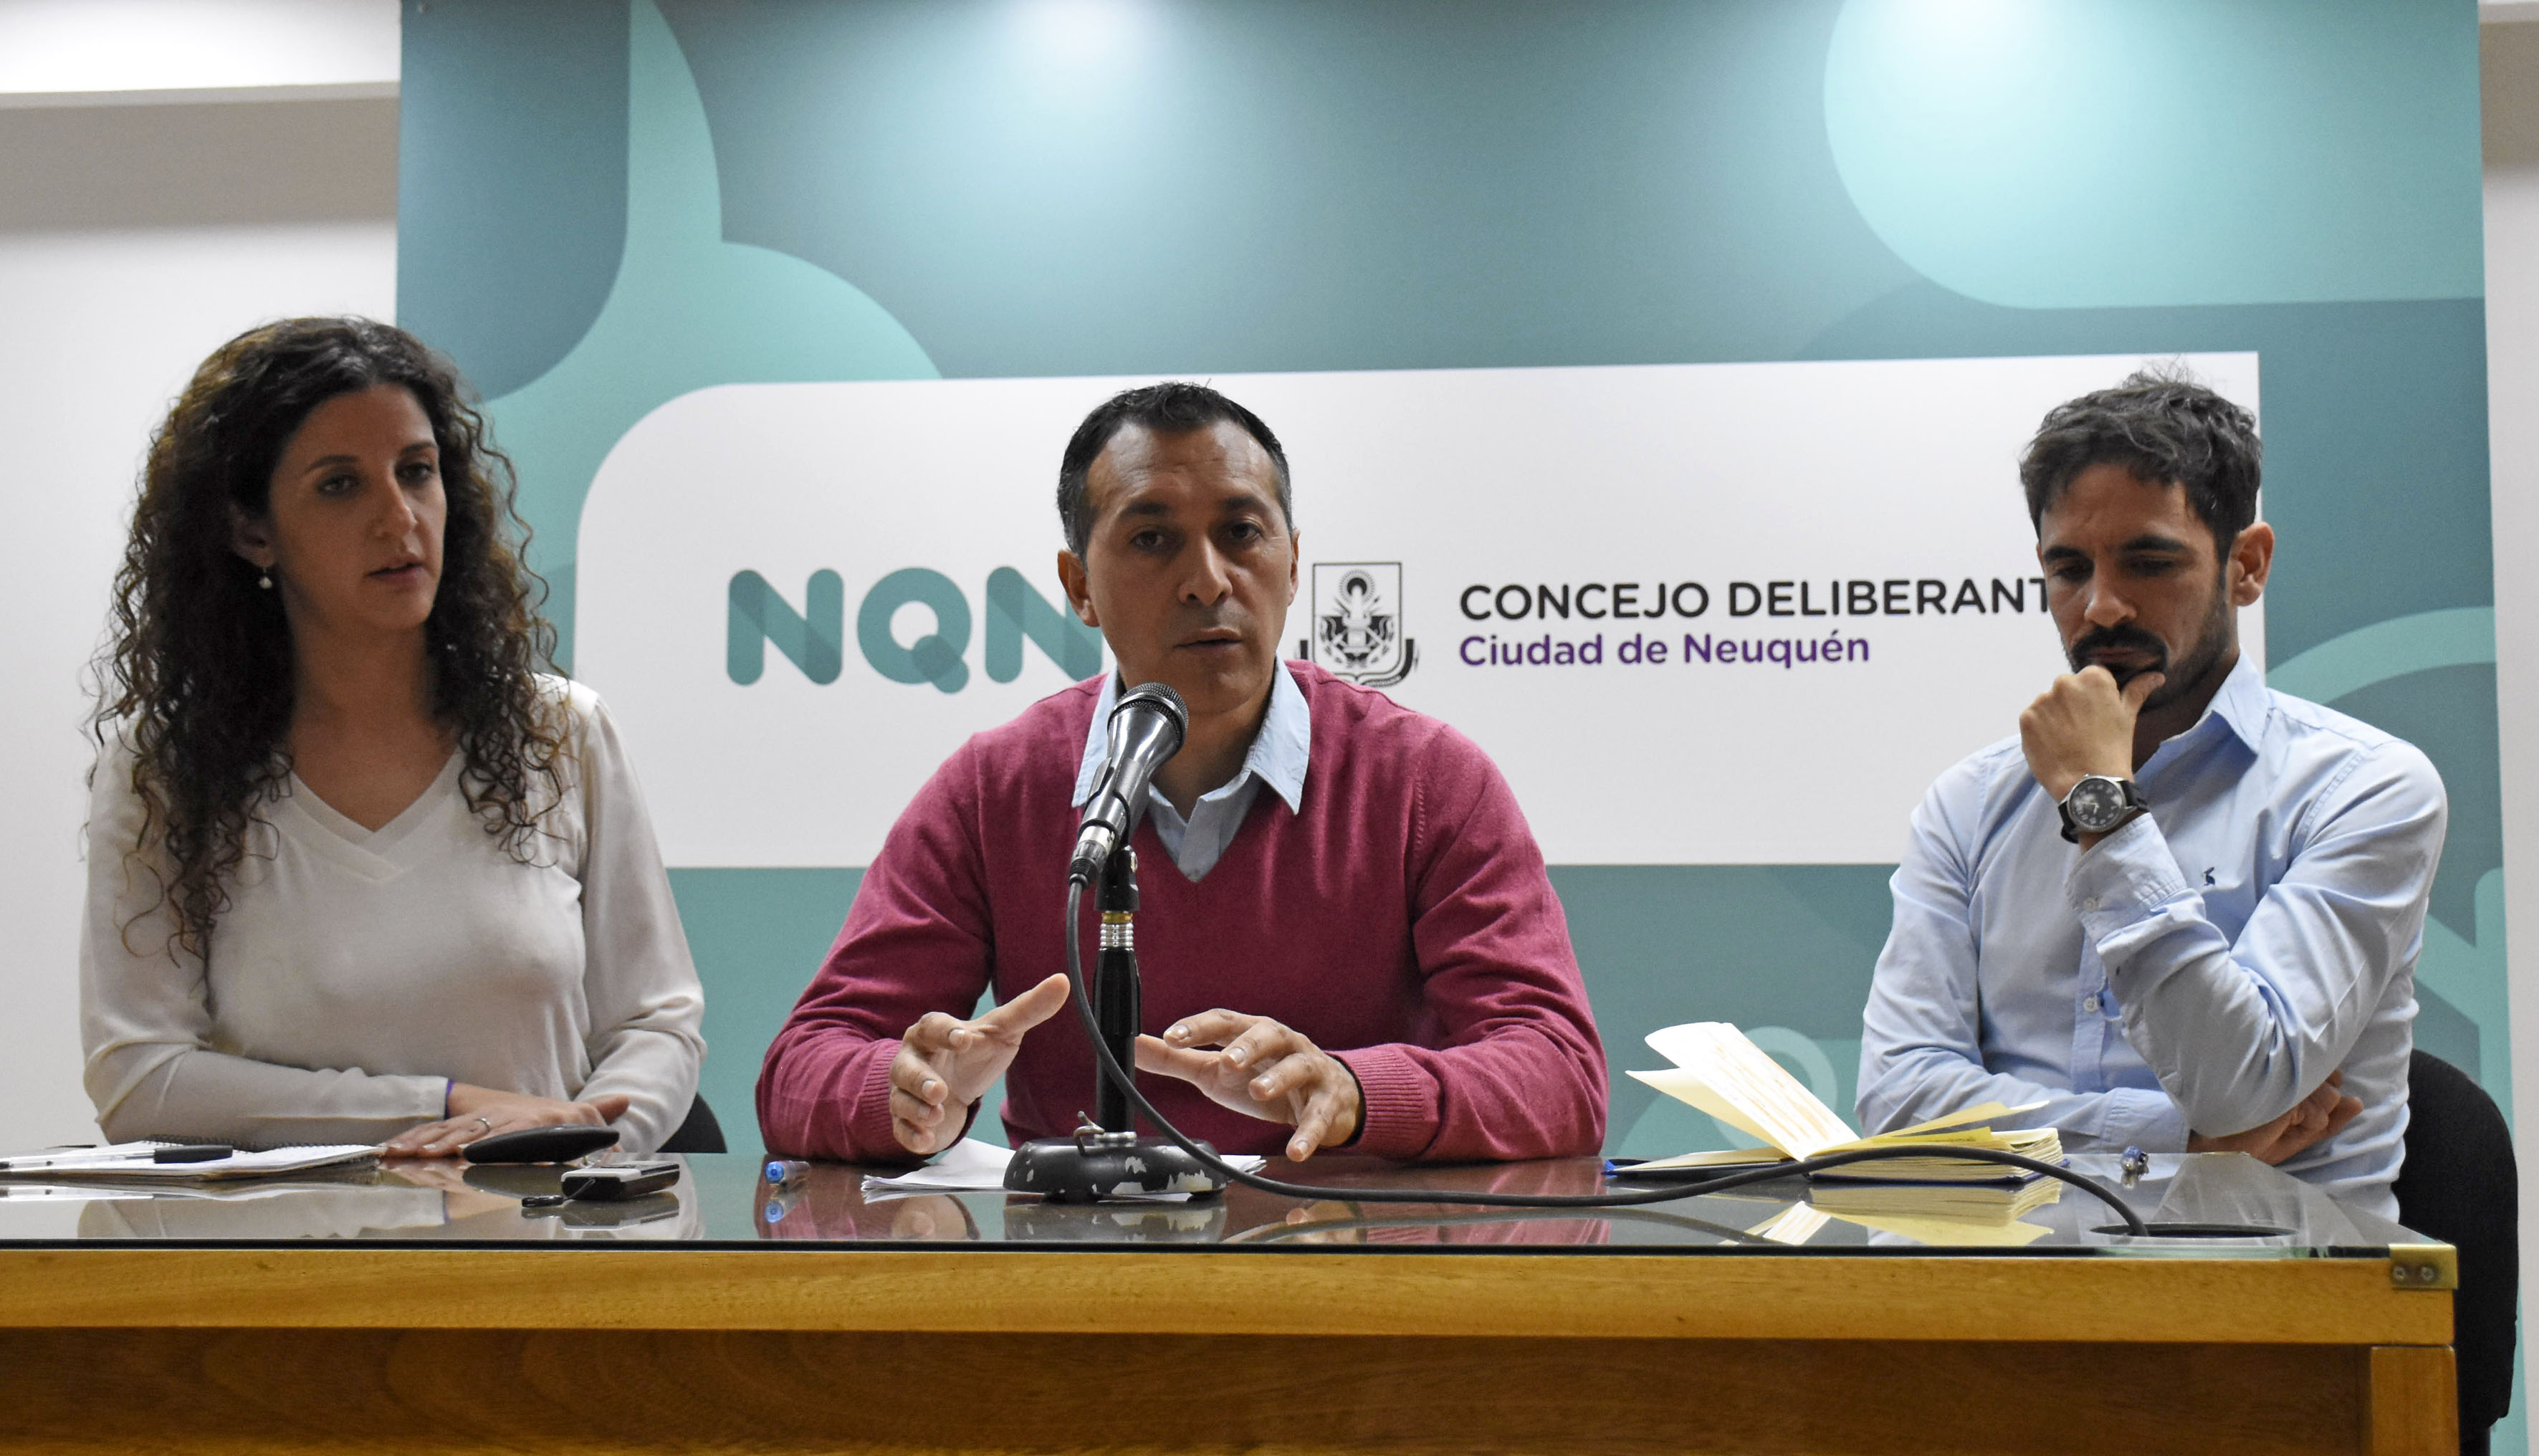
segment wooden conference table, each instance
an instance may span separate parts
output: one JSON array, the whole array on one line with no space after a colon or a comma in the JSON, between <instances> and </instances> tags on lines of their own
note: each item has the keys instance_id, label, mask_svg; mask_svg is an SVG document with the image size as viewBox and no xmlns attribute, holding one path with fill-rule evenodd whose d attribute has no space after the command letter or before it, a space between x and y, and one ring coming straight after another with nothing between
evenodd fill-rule
<instances>
[{"instance_id":1,"label":"wooden conference table","mask_svg":"<svg viewBox=\"0 0 2539 1456\"><path fill-rule=\"evenodd\" d=\"M1066 1209L991 1194L867 1197L858 1170L826 1166L778 1191L743 1157L694 1157L679 1188L637 1207L521 1208L556 1172L402 1164L331 1183L238 1189L218 1197L73 1198L13 1187L0 1200L0 1450L729 1451L2296 1452L2454 1452L2449 1251L2237 1155L2161 1159L2122 1195L2147 1218L2266 1225L2275 1233L2142 1240L2095 1231L2114 1215L2077 1189L2034 1211L1885 1208L1787 1184L1594 1216L1283 1200L1238 1189L1220 1201L1172 1207ZM1580 1192L1601 1179L1593 1160L1441 1170L1318 1158L1305 1176L1338 1185Z\"/></svg>"}]
</instances>

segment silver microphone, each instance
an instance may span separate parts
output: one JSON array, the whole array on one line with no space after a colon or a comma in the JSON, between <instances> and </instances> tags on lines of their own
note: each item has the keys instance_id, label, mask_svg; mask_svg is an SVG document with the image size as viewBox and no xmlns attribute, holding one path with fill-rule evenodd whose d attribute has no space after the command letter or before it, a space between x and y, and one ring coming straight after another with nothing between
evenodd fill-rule
<instances>
[{"instance_id":1,"label":"silver microphone","mask_svg":"<svg viewBox=\"0 0 2539 1456\"><path fill-rule=\"evenodd\" d=\"M1107 763L1086 804L1069 869L1069 879L1090 884L1111 853L1130 837L1145 808L1153 774L1179 751L1186 736L1189 713L1178 692L1162 682L1147 682L1132 688L1118 698L1107 725Z\"/></svg>"}]
</instances>

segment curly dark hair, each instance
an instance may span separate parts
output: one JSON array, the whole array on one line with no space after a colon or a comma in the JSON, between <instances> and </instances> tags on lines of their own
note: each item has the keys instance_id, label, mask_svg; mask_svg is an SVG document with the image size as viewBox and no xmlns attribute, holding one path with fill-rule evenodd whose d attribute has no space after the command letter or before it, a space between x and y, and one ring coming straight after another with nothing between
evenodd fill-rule
<instances>
[{"instance_id":1,"label":"curly dark hair","mask_svg":"<svg viewBox=\"0 0 2539 1456\"><path fill-rule=\"evenodd\" d=\"M2253 414L2190 378L2180 367L2140 370L2115 386L2074 398L2049 411L2022 457L2020 471L2032 524L2082 470L2099 462L2119 464L2143 481L2183 486L2192 509L2216 538L2218 553L2226 556L2240 532L2255 520L2263 452Z\"/></svg>"},{"instance_id":2,"label":"curly dark hair","mask_svg":"<svg viewBox=\"0 0 2539 1456\"><path fill-rule=\"evenodd\" d=\"M272 478L284 450L313 409L336 396L389 384L409 390L431 423L446 501L443 573L426 626L434 707L466 758L462 782L470 804L515 858L526 860L538 822L560 797L568 732L558 702L540 691L534 675L552 660L553 631L539 613L546 586L523 565L515 478L453 366L404 330L363 317L306 317L273 322L235 337L204 362L152 438L109 615L110 640L96 661L98 705L90 724L101 744L119 732L132 753L131 787L146 811L140 839L125 854L150 865L177 923L169 949L205 953L260 803L280 791L291 765L286 737L296 694L292 638L278 592L257 589L258 570L233 551L233 520L267 516ZM548 791L541 808L532 790L542 778Z\"/></svg>"}]
</instances>

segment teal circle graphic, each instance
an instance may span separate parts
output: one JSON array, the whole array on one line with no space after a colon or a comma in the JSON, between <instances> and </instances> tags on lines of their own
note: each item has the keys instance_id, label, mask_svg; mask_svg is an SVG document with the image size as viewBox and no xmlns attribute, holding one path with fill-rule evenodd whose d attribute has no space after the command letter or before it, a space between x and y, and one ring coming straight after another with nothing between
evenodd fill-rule
<instances>
[{"instance_id":1,"label":"teal circle graphic","mask_svg":"<svg viewBox=\"0 0 2539 1456\"><path fill-rule=\"evenodd\" d=\"M1939 284L1982 302L2024 308L2159 307L2472 298L2483 294L2476 8L2442 0L1852 0L1836 20L1823 78L1826 135L1843 183L1864 220L1901 259Z\"/></svg>"}]
</instances>

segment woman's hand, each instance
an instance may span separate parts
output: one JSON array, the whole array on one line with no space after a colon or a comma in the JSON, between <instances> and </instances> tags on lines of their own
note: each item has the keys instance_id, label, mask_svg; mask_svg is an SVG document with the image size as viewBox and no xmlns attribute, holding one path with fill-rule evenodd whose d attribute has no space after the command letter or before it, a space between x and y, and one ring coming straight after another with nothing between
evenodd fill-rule
<instances>
[{"instance_id":1,"label":"woman's hand","mask_svg":"<svg viewBox=\"0 0 2539 1456\"><path fill-rule=\"evenodd\" d=\"M449 1117L410 1129L383 1145L383 1156L451 1157L469 1144L494 1135L555 1125L606 1125L624 1114L630 1102L623 1094L607 1094L584 1101L563 1101L452 1082L446 1102Z\"/></svg>"},{"instance_id":2,"label":"woman's hand","mask_svg":"<svg viewBox=\"0 0 2539 1456\"><path fill-rule=\"evenodd\" d=\"M440 1191L444 1199L443 1215L445 1222L455 1222L474 1216L517 1210L517 1200L478 1189L467 1183L463 1171L445 1160L417 1158L397 1160L383 1165L382 1170L412 1188Z\"/></svg>"}]
</instances>

